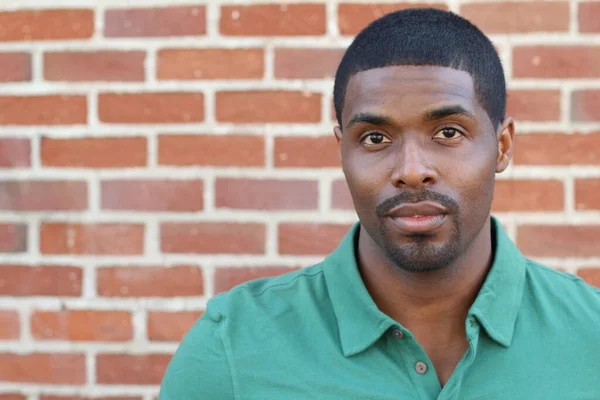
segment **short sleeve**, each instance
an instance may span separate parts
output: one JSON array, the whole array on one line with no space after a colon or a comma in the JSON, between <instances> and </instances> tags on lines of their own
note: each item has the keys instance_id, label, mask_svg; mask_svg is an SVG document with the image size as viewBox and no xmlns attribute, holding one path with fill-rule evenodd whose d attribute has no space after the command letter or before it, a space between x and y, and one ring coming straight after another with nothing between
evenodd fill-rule
<instances>
[{"instance_id":1,"label":"short sleeve","mask_svg":"<svg viewBox=\"0 0 600 400\"><path fill-rule=\"evenodd\" d=\"M196 323L184 338L170 362L163 379L158 400L234 400L234 393L230 368L220 334L220 323L211 318L209 313L205 313Z\"/></svg>"}]
</instances>

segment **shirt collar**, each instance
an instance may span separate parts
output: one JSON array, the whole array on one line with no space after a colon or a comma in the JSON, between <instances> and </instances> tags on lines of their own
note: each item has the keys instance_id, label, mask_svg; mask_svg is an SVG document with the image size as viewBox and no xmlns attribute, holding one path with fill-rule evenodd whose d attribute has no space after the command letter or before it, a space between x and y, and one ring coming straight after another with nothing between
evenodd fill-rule
<instances>
[{"instance_id":1,"label":"shirt collar","mask_svg":"<svg viewBox=\"0 0 600 400\"><path fill-rule=\"evenodd\" d=\"M337 321L343 354L347 357L360 353L376 342L390 327L401 325L378 309L367 290L361 278L357 263L356 246L360 223L356 223L339 245L336 250L325 259L323 270L329 294ZM526 260L514 245L503 230L500 223L492 216L492 229L495 245L495 255L493 264L479 293L468 314L475 316L491 338L504 346L509 346L512 339L516 318L518 313L524 288Z\"/></svg>"}]
</instances>

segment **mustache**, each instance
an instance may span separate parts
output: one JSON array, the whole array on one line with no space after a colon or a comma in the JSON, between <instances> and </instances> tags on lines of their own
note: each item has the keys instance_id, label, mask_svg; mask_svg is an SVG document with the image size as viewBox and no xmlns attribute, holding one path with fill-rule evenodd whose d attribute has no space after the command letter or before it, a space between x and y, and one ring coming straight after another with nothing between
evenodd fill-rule
<instances>
[{"instance_id":1,"label":"mustache","mask_svg":"<svg viewBox=\"0 0 600 400\"><path fill-rule=\"evenodd\" d=\"M452 198L446 195L428 190L422 190L417 192L409 192L407 191L401 192L381 202L376 208L376 213L378 217L382 217L394 208L404 203L413 203L425 201L430 201L438 203L445 207L451 213L457 213L459 209L458 203Z\"/></svg>"}]
</instances>

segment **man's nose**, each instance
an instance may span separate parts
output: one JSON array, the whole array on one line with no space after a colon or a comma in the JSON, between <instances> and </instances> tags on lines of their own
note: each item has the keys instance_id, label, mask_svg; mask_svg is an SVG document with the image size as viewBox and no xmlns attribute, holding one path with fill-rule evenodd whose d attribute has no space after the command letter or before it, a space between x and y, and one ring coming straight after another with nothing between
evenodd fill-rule
<instances>
[{"instance_id":1,"label":"man's nose","mask_svg":"<svg viewBox=\"0 0 600 400\"><path fill-rule=\"evenodd\" d=\"M401 145L396 157L392 178L392 182L396 187L403 188L411 188L416 189L426 186L430 186L436 182L438 178L436 170L433 168L431 156L428 156L427 152L423 149L423 145L416 140L406 140Z\"/></svg>"}]
</instances>

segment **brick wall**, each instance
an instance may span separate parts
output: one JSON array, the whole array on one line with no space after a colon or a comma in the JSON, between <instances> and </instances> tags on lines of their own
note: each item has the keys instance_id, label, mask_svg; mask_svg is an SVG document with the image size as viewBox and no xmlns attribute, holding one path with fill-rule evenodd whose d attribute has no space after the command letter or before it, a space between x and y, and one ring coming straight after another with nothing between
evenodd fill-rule
<instances>
[{"instance_id":1,"label":"brick wall","mask_svg":"<svg viewBox=\"0 0 600 400\"><path fill-rule=\"evenodd\" d=\"M54 1L25 0L0 2L0 400L17 400L154 399L165 367L182 336L204 308L209 297L249 278L274 275L318 261L335 246L355 218L340 169L332 132L332 76L344 49L363 25L386 12L408 6L407 2L305 1L287 2L141 0L126 8L118 0ZM515 162L499 179L494 210L526 255L600 284L600 1L436 2L429 5L452 10L467 16L490 34L505 64L510 94L509 111L517 120L518 135Z\"/></svg>"}]
</instances>

